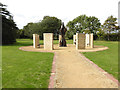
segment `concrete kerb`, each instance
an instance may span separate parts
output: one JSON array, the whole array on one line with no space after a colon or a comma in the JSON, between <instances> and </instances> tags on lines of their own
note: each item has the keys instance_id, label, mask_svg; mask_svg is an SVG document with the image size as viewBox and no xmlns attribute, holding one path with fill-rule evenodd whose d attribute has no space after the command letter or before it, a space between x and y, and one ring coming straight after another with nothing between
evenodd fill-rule
<instances>
[{"instance_id":1,"label":"concrete kerb","mask_svg":"<svg viewBox=\"0 0 120 90\"><path fill-rule=\"evenodd\" d=\"M56 70L55 72L56 65L55 67L56 59L56 52L52 52L50 53L54 53L54 56L52 66L51 74L49 82L48 88L54 88L54 84L55 74ZM24 50L21 48L26 47L24 46L22 47L21 47L18 49L25 51L29 51L33 52L34 51L28 50ZM40 52L49 52L51 51L39 51ZM34 47L32 46L27 46L28 47ZM38 51L37 51L37 52L38 52Z\"/></svg>"}]
</instances>

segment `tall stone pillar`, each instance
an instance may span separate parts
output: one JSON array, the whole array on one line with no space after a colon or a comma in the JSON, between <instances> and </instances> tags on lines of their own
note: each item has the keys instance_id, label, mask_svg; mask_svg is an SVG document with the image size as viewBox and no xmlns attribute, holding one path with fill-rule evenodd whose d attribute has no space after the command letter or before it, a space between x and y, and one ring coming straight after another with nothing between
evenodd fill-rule
<instances>
[{"instance_id":1,"label":"tall stone pillar","mask_svg":"<svg viewBox=\"0 0 120 90\"><path fill-rule=\"evenodd\" d=\"M73 35L73 43L75 46L76 42L76 35Z\"/></svg>"},{"instance_id":2,"label":"tall stone pillar","mask_svg":"<svg viewBox=\"0 0 120 90\"><path fill-rule=\"evenodd\" d=\"M36 48L37 48L37 47L39 44L39 35L35 34L33 34L33 47Z\"/></svg>"},{"instance_id":3,"label":"tall stone pillar","mask_svg":"<svg viewBox=\"0 0 120 90\"><path fill-rule=\"evenodd\" d=\"M93 33L91 33L90 36L90 47L93 48L94 47L93 42Z\"/></svg>"},{"instance_id":4,"label":"tall stone pillar","mask_svg":"<svg viewBox=\"0 0 120 90\"><path fill-rule=\"evenodd\" d=\"M53 33L44 33L44 49L47 50L53 50Z\"/></svg>"},{"instance_id":5,"label":"tall stone pillar","mask_svg":"<svg viewBox=\"0 0 120 90\"><path fill-rule=\"evenodd\" d=\"M90 34L85 34L85 46L88 47L90 46Z\"/></svg>"},{"instance_id":6,"label":"tall stone pillar","mask_svg":"<svg viewBox=\"0 0 120 90\"><path fill-rule=\"evenodd\" d=\"M77 51L79 49L85 49L85 34L80 33L76 33L76 47Z\"/></svg>"}]
</instances>

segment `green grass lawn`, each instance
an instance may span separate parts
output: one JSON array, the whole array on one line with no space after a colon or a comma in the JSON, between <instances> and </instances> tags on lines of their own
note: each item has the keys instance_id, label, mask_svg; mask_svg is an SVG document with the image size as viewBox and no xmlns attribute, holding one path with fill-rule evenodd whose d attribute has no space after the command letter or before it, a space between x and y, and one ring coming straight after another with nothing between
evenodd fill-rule
<instances>
[{"instance_id":1,"label":"green grass lawn","mask_svg":"<svg viewBox=\"0 0 120 90\"><path fill-rule=\"evenodd\" d=\"M30 52L19 50L19 47L24 46L28 46L32 45L33 41L30 39L17 39L17 42L15 44L11 45L6 45L2 46L2 70L3 68L2 77L2 87L5 88L47 88L49 83L49 79L51 71L53 58L54 54L52 53L46 53L34 52ZM58 40L54 40L54 44L57 44L58 42ZM72 43L72 40L67 40L68 43ZM40 44L43 44L43 40L40 40Z\"/></svg>"},{"instance_id":2,"label":"green grass lawn","mask_svg":"<svg viewBox=\"0 0 120 90\"><path fill-rule=\"evenodd\" d=\"M2 49L2 70L3 68L2 77L2 87L5 88L47 88L49 83L49 79L51 71L52 63L54 54L53 53L49 53L31 52L23 51L19 50L19 47L24 46L32 45L32 40L26 39L18 39L16 44L12 45L3 46Z\"/></svg>"},{"instance_id":3,"label":"green grass lawn","mask_svg":"<svg viewBox=\"0 0 120 90\"><path fill-rule=\"evenodd\" d=\"M111 74L117 79L118 79L118 42L110 41L94 41L94 44L97 45L105 46L109 47L109 49L104 51L90 52L83 52L83 53L86 57L92 61L100 67L106 71Z\"/></svg>"},{"instance_id":4,"label":"green grass lawn","mask_svg":"<svg viewBox=\"0 0 120 90\"><path fill-rule=\"evenodd\" d=\"M32 45L32 40L30 39L17 39L17 41L15 44L11 45L2 46L2 70L3 68L2 77L2 84L3 88L47 88L49 83L49 79L51 71L53 58L54 54L53 53L49 53L31 52L23 51L19 50L19 47L24 46L28 46ZM97 45L108 46L109 48L108 50L95 52L86 52L82 53L88 58L106 71L111 74L116 78L118 77L118 42L102 41L95 41L94 44ZM67 44L71 44L74 42L71 40L67 40ZM58 40L54 40L54 44L58 44ZM43 40L40 40L40 44L43 44Z\"/></svg>"}]
</instances>

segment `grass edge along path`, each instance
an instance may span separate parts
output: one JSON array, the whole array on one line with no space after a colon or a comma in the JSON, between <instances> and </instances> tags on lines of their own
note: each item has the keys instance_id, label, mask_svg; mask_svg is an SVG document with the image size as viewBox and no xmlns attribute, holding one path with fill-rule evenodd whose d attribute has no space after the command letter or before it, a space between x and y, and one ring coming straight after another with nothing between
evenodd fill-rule
<instances>
[{"instance_id":1,"label":"grass edge along path","mask_svg":"<svg viewBox=\"0 0 120 90\"><path fill-rule=\"evenodd\" d=\"M93 62L107 72L117 79L119 80L118 75L118 42L106 41L94 41L95 45L98 45L107 46L109 49L103 51L91 52L82 52L82 54Z\"/></svg>"},{"instance_id":2,"label":"grass edge along path","mask_svg":"<svg viewBox=\"0 0 120 90\"><path fill-rule=\"evenodd\" d=\"M24 85L24 83L26 83L26 82L23 82L23 80L25 81L23 77L23 80L20 80L20 78L22 78L22 76L26 75L26 74L22 74L21 76L18 75L18 77L17 78L14 78L15 77L15 75L11 74L9 72L12 72L16 74L17 73L17 74L20 74L22 71L20 67L18 71L13 70L13 71L10 71L11 68L13 68L14 66L13 67L11 63L9 63L10 61L7 61L6 63L3 61L3 65L8 68L3 69L3 73L4 73L3 75L4 75L6 70L8 70L8 74L4 78L8 80L4 82L3 80L3 88L19 88L19 87L23 87L24 88L25 87L25 88L47 88L48 87L48 85L44 86L41 84L41 86L40 85L37 85L35 83L31 83L31 85L28 85L29 84L29 82L27 82L27 85L26 84ZM40 53L40 52L25 52L25 51L21 51L19 52L18 48L22 46L29 46L32 45L32 40L31 39L17 39L17 43L15 43L14 45L7 45L7 46L3 46L3 49L4 51L3 52L4 52L4 55L3 55L4 57L3 57L3 60L9 60L12 59L12 61L18 60L18 57L20 61L20 58L19 58L21 55L20 54L22 54L22 60L24 57L25 59L28 58L29 55L31 56L29 58L32 59L32 57L31 57L32 55L31 54L33 54L33 53L36 54L36 53ZM108 59L110 59L108 57L112 55L110 53L111 53L111 47L112 47L112 49L116 47L116 45L112 45L112 43L116 43L117 44L116 42L96 41L94 42L95 43L95 45L100 45L100 46L103 45L103 46L108 46L109 48L108 51L106 52L106 50L105 51L99 51L99 52L87 52L87 53L82 53L88 58L92 61L95 60L95 58L93 58L94 56L99 55L99 57L106 57L105 55L106 55L106 54L108 52L109 54L107 54L108 56L107 56ZM109 73L109 71L108 71L102 67L103 66L105 65L102 63L102 66L101 65L99 65L95 62L94 63L97 64L100 67ZM54 54L52 54L52 57L51 57L52 59L51 59L51 68L52 68L52 60L53 60L53 56L54 56ZM72 44L73 43L72 40L67 41L67 44L70 43ZM117 65L116 60L118 59L116 58L117 56L115 57L116 59L115 60L114 64L116 64L116 66L119 66ZM57 44L58 42L57 40L54 40L54 44ZM117 48L116 49L114 49L113 55L117 53L114 53L114 52L116 52ZM15 67L19 67L19 65L20 63L17 62L17 65ZM43 44L43 41L41 39L40 42L41 44ZM33 82L36 82L37 80L33 78L34 79ZM18 80L18 82L14 82L12 83L12 81L15 81ZM35 77L39 76L39 75L37 75L38 73L35 75ZM112 71L115 69L116 70L116 68L112 68ZM29 68L28 73L30 73L29 70L32 70ZM103 53L103 55L102 55L101 54L99 55L99 53ZM49 72L49 77L50 77L50 74L51 72ZM14 55L11 55L12 53L14 53ZM108 63L113 62L113 60ZM23 71L25 70L26 71L27 69L24 69ZM14 79L11 79L12 76ZM48 84L50 83L47 80ZM38 58L40 55L38 55ZM28 78L29 76L26 76ZM98 58L98 56L97 57L96 59ZM7 52L8 54L6 54ZM46 52L45 54L47 54ZM6 56L8 56L7 58ZM20 72L19 70L21 70ZM110 74L112 74L111 72ZM21 81L19 82L19 80ZM7 83L5 83L5 82L7 82ZM90 57L87 56L90 56ZM12 63L15 64L15 63ZM44 74L44 73L41 73ZM10 50L10 49L12 49ZM11 51L11 50L13 50ZM109 51L110 50L110 52ZM95 53L97 53L95 54ZM16 55L18 55L16 56ZM95 55L93 56L93 55ZM25 62L23 61L23 62ZM38 63L36 62L36 63ZM109 66L111 66L109 65ZM35 68L33 67L33 68ZM15 69L17 69L15 68ZM11 82L9 83L9 82ZM106 43L105 42L106 42ZM106 44L107 43L107 44ZM110 45L109 44L110 44ZM17 50L17 51L16 51ZM26 53L27 53L27 54ZM12 58L13 58L13 59ZM101 59L102 60L102 59ZM108 61L107 62L108 62ZM18 66L17 65L18 65ZM111 70L111 69L110 69ZM34 70L35 71L35 70ZM50 70L51 71L51 70ZM19 72L18 71L19 71ZM44 72L44 71L43 71ZM18 72L18 73L17 72ZM27 72L26 72L27 73ZM114 75L113 75L114 76ZM8 76L8 77L7 77ZM6 78L7 77L7 78ZM39 78L38 78L39 79ZM48 78L49 79L49 78ZM29 80L28 80L29 81ZM5 84L4 83L5 83ZM21 84L20 84L21 83ZM5 85L6 84L6 85Z\"/></svg>"},{"instance_id":3,"label":"grass edge along path","mask_svg":"<svg viewBox=\"0 0 120 90\"><path fill-rule=\"evenodd\" d=\"M3 49L2 53L3 53L2 61L3 59L2 65L3 63L3 73L2 71L3 76L2 80L3 88L48 88L49 80L51 72L53 59L54 54L53 53L49 53L33 52L28 52L19 50L18 48L22 46L28 46L32 44L32 42L28 40L18 40L18 42L12 45L3 46L2 49Z\"/></svg>"}]
</instances>

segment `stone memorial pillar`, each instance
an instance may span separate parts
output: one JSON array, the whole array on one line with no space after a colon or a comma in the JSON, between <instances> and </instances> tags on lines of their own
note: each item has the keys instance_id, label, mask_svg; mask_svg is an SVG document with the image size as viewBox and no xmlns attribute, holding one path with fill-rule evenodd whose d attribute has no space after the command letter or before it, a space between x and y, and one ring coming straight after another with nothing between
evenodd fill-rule
<instances>
[{"instance_id":1,"label":"stone memorial pillar","mask_svg":"<svg viewBox=\"0 0 120 90\"><path fill-rule=\"evenodd\" d=\"M37 35L37 44L39 47L39 35Z\"/></svg>"},{"instance_id":2,"label":"stone memorial pillar","mask_svg":"<svg viewBox=\"0 0 120 90\"><path fill-rule=\"evenodd\" d=\"M85 41L85 46L88 47L90 46L90 34L85 34L85 38L86 36Z\"/></svg>"},{"instance_id":3,"label":"stone memorial pillar","mask_svg":"<svg viewBox=\"0 0 120 90\"><path fill-rule=\"evenodd\" d=\"M94 47L93 42L93 33L91 33L90 36L90 47L93 48Z\"/></svg>"},{"instance_id":4,"label":"stone memorial pillar","mask_svg":"<svg viewBox=\"0 0 120 90\"><path fill-rule=\"evenodd\" d=\"M53 33L44 33L44 49L47 50L53 50Z\"/></svg>"},{"instance_id":5,"label":"stone memorial pillar","mask_svg":"<svg viewBox=\"0 0 120 90\"><path fill-rule=\"evenodd\" d=\"M73 35L73 44L76 45L76 35Z\"/></svg>"},{"instance_id":6,"label":"stone memorial pillar","mask_svg":"<svg viewBox=\"0 0 120 90\"><path fill-rule=\"evenodd\" d=\"M37 48L37 47L39 44L39 35L35 34L33 34L33 47L36 48Z\"/></svg>"},{"instance_id":7,"label":"stone memorial pillar","mask_svg":"<svg viewBox=\"0 0 120 90\"><path fill-rule=\"evenodd\" d=\"M79 49L85 49L85 34L80 33L76 33L76 47L77 51Z\"/></svg>"}]
</instances>

